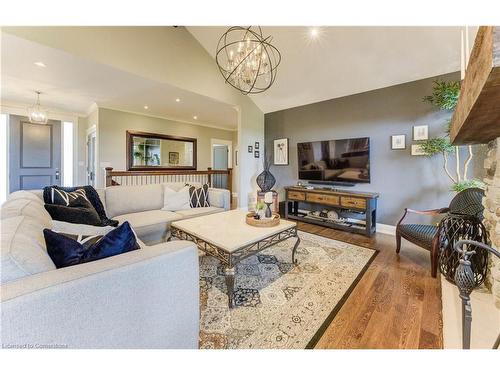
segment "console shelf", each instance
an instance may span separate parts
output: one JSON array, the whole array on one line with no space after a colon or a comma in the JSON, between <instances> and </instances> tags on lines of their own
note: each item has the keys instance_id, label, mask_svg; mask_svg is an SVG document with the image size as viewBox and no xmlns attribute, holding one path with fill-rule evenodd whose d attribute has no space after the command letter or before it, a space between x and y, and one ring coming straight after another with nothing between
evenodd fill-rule
<instances>
[{"instance_id":1,"label":"console shelf","mask_svg":"<svg viewBox=\"0 0 500 375\"><path fill-rule=\"evenodd\" d=\"M308 189L296 186L290 186L285 188L286 193L285 210L285 218L311 223L340 230L363 234L367 236L372 236L376 230L376 215L377 201L379 194L375 193L341 190L322 188ZM299 205L307 204L319 209L331 209L339 211L346 211L360 217L364 218L357 223L337 223L299 214Z\"/></svg>"}]
</instances>

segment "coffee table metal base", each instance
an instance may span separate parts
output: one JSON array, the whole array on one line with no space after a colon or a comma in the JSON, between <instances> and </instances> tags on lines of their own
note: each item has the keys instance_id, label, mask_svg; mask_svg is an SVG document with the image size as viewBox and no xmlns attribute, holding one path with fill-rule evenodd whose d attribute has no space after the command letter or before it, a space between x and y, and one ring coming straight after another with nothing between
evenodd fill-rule
<instances>
[{"instance_id":1,"label":"coffee table metal base","mask_svg":"<svg viewBox=\"0 0 500 375\"><path fill-rule=\"evenodd\" d=\"M296 241L292 249L292 263L296 265L297 261L295 255L297 249L300 242L296 226L285 230L232 251L228 251L198 237L173 226L171 227L171 236L183 240L191 241L196 243L198 248L207 254L216 258L220 261L224 268L225 272L225 277L230 309L234 306L235 267L238 262L267 248L285 240L295 237Z\"/></svg>"}]
</instances>

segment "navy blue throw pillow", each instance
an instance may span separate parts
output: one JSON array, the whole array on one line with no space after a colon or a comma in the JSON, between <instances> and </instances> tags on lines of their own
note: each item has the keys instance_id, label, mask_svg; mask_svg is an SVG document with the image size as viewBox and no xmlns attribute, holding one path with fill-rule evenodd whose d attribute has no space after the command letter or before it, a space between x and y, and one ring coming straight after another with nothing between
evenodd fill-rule
<instances>
[{"instance_id":1,"label":"navy blue throw pillow","mask_svg":"<svg viewBox=\"0 0 500 375\"><path fill-rule=\"evenodd\" d=\"M55 232L48 229L43 230L48 253L57 268L61 268L82 263L93 261L135 250L140 249L135 236L128 222L127 221L103 236L88 236L64 234Z\"/></svg>"}]
</instances>

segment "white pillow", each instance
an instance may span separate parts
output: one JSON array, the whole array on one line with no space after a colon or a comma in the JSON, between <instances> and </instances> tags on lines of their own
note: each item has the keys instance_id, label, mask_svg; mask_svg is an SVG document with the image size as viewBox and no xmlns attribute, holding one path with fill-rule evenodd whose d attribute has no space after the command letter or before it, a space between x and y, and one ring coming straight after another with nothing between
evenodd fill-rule
<instances>
[{"instance_id":1,"label":"white pillow","mask_svg":"<svg viewBox=\"0 0 500 375\"><path fill-rule=\"evenodd\" d=\"M164 194L164 206L161 210L171 211L184 210L192 208L191 207L190 203L189 186L186 186L178 191L176 191L165 185Z\"/></svg>"}]
</instances>

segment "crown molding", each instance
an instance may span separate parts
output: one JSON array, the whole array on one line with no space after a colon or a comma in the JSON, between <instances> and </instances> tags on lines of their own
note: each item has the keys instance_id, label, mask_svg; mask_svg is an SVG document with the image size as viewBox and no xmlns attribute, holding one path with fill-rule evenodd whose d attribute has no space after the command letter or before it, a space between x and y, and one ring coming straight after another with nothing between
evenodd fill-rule
<instances>
[{"instance_id":1,"label":"crown molding","mask_svg":"<svg viewBox=\"0 0 500 375\"><path fill-rule=\"evenodd\" d=\"M4 113L22 116L28 116L27 112L27 108L33 104L32 102L27 103L25 102L19 102L2 100L0 104L0 112ZM57 120L65 120L74 121L78 119L78 117L85 117L85 114L81 113L65 111L57 108L43 106L49 114L49 118Z\"/></svg>"},{"instance_id":2,"label":"crown molding","mask_svg":"<svg viewBox=\"0 0 500 375\"><path fill-rule=\"evenodd\" d=\"M206 123L200 122L193 122L173 117L162 116L158 115L141 113L141 112L130 111L112 107L102 106L98 106L98 108L108 109L120 112L128 113L136 115L173 121L193 125L212 128L228 131L235 132L239 129L236 128L233 129Z\"/></svg>"}]
</instances>

